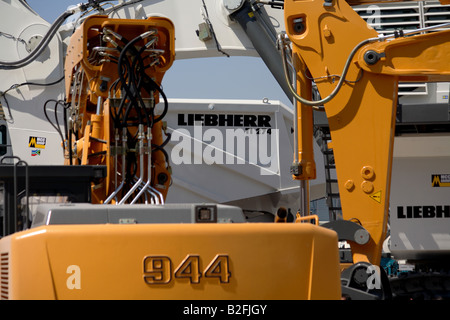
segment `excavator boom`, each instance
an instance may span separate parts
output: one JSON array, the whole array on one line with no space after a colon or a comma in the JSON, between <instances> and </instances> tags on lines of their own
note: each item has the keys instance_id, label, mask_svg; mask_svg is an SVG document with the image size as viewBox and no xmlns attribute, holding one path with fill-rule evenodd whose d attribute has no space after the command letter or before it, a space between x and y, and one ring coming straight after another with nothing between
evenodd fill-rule
<instances>
[{"instance_id":1,"label":"excavator boom","mask_svg":"<svg viewBox=\"0 0 450 320\"><path fill-rule=\"evenodd\" d=\"M367 262L376 265L380 264L382 247L386 237L389 209L390 186L397 105L397 89L399 81L417 82L450 81L450 65L444 57L450 54L449 31L420 34L431 29L436 30L442 26L407 32L402 31L389 36L379 36L352 8L346 1L300 1L286 0L285 5L285 22L287 33L292 44L293 60L302 62L296 66L297 83L300 87L309 81L315 81L321 98L313 101L304 95L301 88L297 89L298 109L303 111L322 104L329 123L331 141L328 146L333 151L337 174L342 210L343 221L352 221L362 227L357 238L341 240L350 240L354 263ZM312 139L312 131L308 128L298 133ZM298 175L298 179L309 179Z\"/></svg>"}]
</instances>

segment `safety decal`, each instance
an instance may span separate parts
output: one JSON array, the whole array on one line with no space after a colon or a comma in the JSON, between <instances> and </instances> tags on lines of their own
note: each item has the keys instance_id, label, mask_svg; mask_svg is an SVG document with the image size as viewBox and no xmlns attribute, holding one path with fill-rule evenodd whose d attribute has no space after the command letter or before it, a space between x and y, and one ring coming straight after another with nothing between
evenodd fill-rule
<instances>
[{"instance_id":1,"label":"safety decal","mask_svg":"<svg viewBox=\"0 0 450 320\"><path fill-rule=\"evenodd\" d=\"M381 190L373 194L369 195L369 197L379 203L381 203L381 198L382 200L381 193L382 195Z\"/></svg>"}]
</instances>

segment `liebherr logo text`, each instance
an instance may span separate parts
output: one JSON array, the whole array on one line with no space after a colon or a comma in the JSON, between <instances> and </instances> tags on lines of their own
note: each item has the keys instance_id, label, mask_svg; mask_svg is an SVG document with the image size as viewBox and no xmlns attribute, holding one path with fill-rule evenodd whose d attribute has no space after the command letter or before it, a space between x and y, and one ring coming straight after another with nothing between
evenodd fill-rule
<instances>
[{"instance_id":1,"label":"liebherr logo text","mask_svg":"<svg viewBox=\"0 0 450 320\"><path fill-rule=\"evenodd\" d=\"M407 206L406 207L400 206L397 207L397 219L406 219L429 218L450 218L450 205L445 205L441 206Z\"/></svg>"},{"instance_id":2,"label":"liebherr logo text","mask_svg":"<svg viewBox=\"0 0 450 320\"><path fill-rule=\"evenodd\" d=\"M189 126L223 127L232 127L239 128L245 131L246 133L265 134L272 135L271 117L270 115L236 114L178 114L178 127Z\"/></svg>"},{"instance_id":3,"label":"liebherr logo text","mask_svg":"<svg viewBox=\"0 0 450 320\"><path fill-rule=\"evenodd\" d=\"M222 126L235 127L249 127L270 128L271 116L267 115L259 115L237 114L178 114L178 126L192 126L200 124L206 126L217 126L224 127Z\"/></svg>"}]
</instances>

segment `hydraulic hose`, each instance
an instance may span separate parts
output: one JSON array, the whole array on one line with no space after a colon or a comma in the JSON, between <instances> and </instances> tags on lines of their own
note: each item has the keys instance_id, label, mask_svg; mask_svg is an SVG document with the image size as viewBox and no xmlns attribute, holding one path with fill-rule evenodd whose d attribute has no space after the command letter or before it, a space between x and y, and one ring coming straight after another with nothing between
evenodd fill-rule
<instances>
[{"instance_id":1,"label":"hydraulic hose","mask_svg":"<svg viewBox=\"0 0 450 320\"><path fill-rule=\"evenodd\" d=\"M338 83L334 90L326 98L316 101L312 101L305 99L298 95L296 91L292 86L290 79L289 72L286 59L286 42L282 35L280 34L277 41L280 45L282 53L283 66L284 70L285 80L287 82L289 89L296 100L303 104L311 106L315 109L319 111L324 111L324 108L319 107L333 99L339 91L346 80L345 78L346 76L352 60L357 51L362 47L367 44L378 41L383 41L387 39L397 37L397 35L393 34L371 38L362 41L355 46L350 53L347 59L343 70ZM437 25L414 30L410 31L404 31L402 35L410 35L420 33L425 31L429 31L450 26L450 23L445 23Z\"/></svg>"},{"instance_id":2,"label":"hydraulic hose","mask_svg":"<svg viewBox=\"0 0 450 320\"><path fill-rule=\"evenodd\" d=\"M74 14L79 11L86 11L89 7L98 8L101 3L108 0L89 0L89 2L85 4L79 4L76 8L67 10L64 12L55 20L46 34L38 45L29 55L22 59L15 61L7 62L9 61L0 61L0 69L7 70L11 70L21 68L26 66L35 60L45 49L53 38L60 27L65 21L68 17Z\"/></svg>"},{"instance_id":3,"label":"hydraulic hose","mask_svg":"<svg viewBox=\"0 0 450 320\"><path fill-rule=\"evenodd\" d=\"M291 92L296 100L303 104L314 107L314 109L319 111L323 111L322 105L332 100L337 94L340 90L343 84L352 60L357 51L363 46L371 42L379 40L379 38L372 38L364 40L357 44L353 49L349 55L344 66L343 70L338 83L334 90L325 98L320 100L314 101L309 100L305 99L298 95L292 86L290 79L289 72L286 60L286 44L280 35L281 46L282 56L285 78Z\"/></svg>"},{"instance_id":4,"label":"hydraulic hose","mask_svg":"<svg viewBox=\"0 0 450 320\"><path fill-rule=\"evenodd\" d=\"M130 89L126 84L126 80L123 73L123 68L124 64L128 65L129 69L131 69L131 65L127 63L126 54L128 50L136 51L134 44L141 40L150 36L155 32L147 31L127 43L121 52L118 62L118 69L120 80L125 91L128 97L132 98L133 94ZM126 125L127 116L130 111L131 104L135 106L138 110L139 107L133 99L131 99L131 102L127 109L126 109L124 118L122 124L123 126L127 126ZM133 70L130 70L129 71L131 78ZM138 113L139 117L141 116L139 111Z\"/></svg>"},{"instance_id":5,"label":"hydraulic hose","mask_svg":"<svg viewBox=\"0 0 450 320\"><path fill-rule=\"evenodd\" d=\"M59 28L68 17L74 14L77 11L76 10L68 10L59 16L51 26L47 33L35 49L26 57L17 61L8 62L4 61L0 61L0 69L9 70L21 68L29 64L35 60L45 49L53 38Z\"/></svg>"}]
</instances>

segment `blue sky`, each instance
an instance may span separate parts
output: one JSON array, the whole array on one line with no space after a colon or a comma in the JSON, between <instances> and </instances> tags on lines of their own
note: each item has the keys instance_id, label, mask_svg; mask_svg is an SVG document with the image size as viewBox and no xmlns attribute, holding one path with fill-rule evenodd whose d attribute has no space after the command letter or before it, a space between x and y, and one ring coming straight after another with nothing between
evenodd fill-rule
<instances>
[{"instance_id":1,"label":"blue sky","mask_svg":"<svg viewBox=\"0 0 450 320\"><path fill-rule=\"evenodd\" d=\"M281 101L288 106L292 105L260 58L248 57L234 57L224 58L206 58L176 61L170 70L166 72L163 82L164 91L169 98L248 99L262 100L264 98ZM30 6L47 21L52 22L70 5L74 5L87 0L27 0Z\"/></svg>"}]
</instances>

